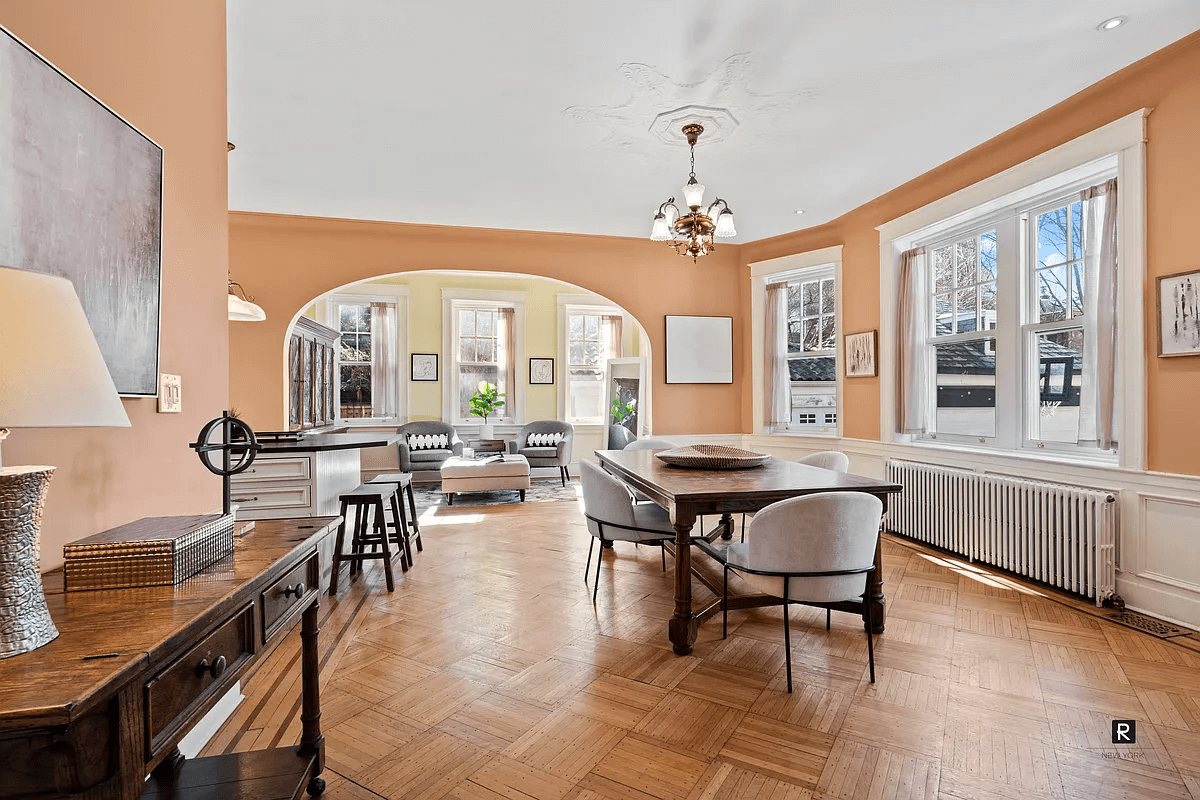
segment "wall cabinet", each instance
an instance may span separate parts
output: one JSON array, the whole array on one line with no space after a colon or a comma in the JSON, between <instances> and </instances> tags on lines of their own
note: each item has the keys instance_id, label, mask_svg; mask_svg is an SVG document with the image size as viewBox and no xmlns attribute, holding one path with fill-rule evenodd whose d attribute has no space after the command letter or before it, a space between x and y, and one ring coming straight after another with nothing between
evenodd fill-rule
<instances>
[{"instance_id":1,"label":"wall cabinet","mask_svg":"<svg viewBox=\"0 0 1200 800\"><path fill-rule=\"evenodd\" d=\"M334 393L336 385L336 349L339 338L338 332L301 316L294 325L289 344L288 359L289 389L289 426L292 431L330 425L335 421L336 407Z\"/></svg>"}]
</instances>

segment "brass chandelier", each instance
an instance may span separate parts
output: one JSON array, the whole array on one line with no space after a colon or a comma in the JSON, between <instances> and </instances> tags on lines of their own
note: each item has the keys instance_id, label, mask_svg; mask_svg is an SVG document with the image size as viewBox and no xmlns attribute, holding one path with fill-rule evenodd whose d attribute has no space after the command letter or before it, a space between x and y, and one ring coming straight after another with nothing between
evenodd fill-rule
<instances>
[{"instance_id":1,"label":"brass chandelier","mask_svg":"<svg viewBox=\"0 0 1200 800\"><path fill-rule=\"evenodd\" d=\"M714 250L714 238L728 238L736 235L733 213L726 201L718 197L705 211L701 211L705 186L697 182L694 167L694 146L704 130L702 124L690 123L683 126L682 130L688 141L691 153L691 169L688 182L682 190L689 212L681 215L673 196L659 206L653 220L651 240L669 242L679 255L692 257L694 261Z\"/></svg>"}]
</instances>

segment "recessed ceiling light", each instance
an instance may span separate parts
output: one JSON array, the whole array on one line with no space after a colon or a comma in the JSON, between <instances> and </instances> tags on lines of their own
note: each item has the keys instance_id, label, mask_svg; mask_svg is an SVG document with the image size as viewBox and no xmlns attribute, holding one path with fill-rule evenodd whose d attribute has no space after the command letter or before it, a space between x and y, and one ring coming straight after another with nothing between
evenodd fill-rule
<instances>
[{"instance_id":1,"label":"recessed ceiling light","mask_svg":"<svg viewBox=\"0 0 1200 800\"><path fill-rule=\"evenodd\" d=\"M800 210L796 210L794 213L798 215L805 213L803 209L798 209Z\"/></svg>"},{"instance_id":2,"label":"recessed ceiling light","mask_svg":"<svg viewBox=\"0 0 1200 800\"><path fill-rule=\"evenodd\" d=\"M1125 16L1118 16L1106 20L1097 26L1097 30L1102 32L1114 29L1126 23L1129 19Z\"/></svg>"}]
</instances>

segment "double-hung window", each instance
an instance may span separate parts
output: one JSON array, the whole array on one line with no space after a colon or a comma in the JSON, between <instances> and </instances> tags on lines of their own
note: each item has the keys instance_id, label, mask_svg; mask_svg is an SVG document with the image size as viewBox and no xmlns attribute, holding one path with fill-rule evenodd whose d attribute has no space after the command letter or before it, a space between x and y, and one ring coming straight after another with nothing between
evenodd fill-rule
<instances>
[{"instance_id":1,"label":"double-hung window","mask_svg":"<svg viewBox=\"0 0 1200 800\"><path fill-rule=\"evenodd\" d=\"M399 379L397 349L397 305L394 299L359 297L336 297L332 299L332 312L340 338L337 349L338 403L338 418L343 420L358 419L395 419L398 415Z\"/></svg>"},{"instance_id":2,"label":"double-hung window","mask_svg":"<svg viewBox=\"0 0 1200 800\"><path fill-rule=\"evenodd\" d=\"M835 277L832 268L823 267L805 271L787 282L787 362L790 391L790 431L809 432L836 432L837 414L836 380L837 376L836 346L837 342L836 297Z\"/></svg>"},{"instance_id":3,"label":"double-hung window","mask_svg":"<svg viewBox=\"0 0 1200 800\"><path fill-rule=\"evenodd\" d=\"M484 381L497 387L505 402L496 415L488 418L489 422L511 420L513 406L512 387L513 310L511 306L482 302L455 301L452 307L454 333L453 350L454 361L452 376L455 385L454 400L454 422L462 424L483 422L480 418L471 416L469 402Z\"/></svg>"},{"instance_id":4,"label":"double-hung window","mask_svg":"<svg viewBox=\"0 0 1200 800\"><path fill-rule=\"evenodd\" d=\"M604 406L606 365L609 359L622 357L623 316L618 309L568 306L566 310L566 391L567 421L577 424L603 424L606 418Z\"/></svg>"},{"instance_id":5,"label":"double-hung window","mask_svg":"<svg viewBox=\"0 0 1200 800\"><path fill-rule=\"evenodd\" d=\"M970 215L954 229L915 243L923 247L927 331L927 397L934 406L926 438L1018 448L1068 450L1112 457L1097 446L1097 363L1095 326L1099 311L1096 286L1101 265L1093 243L1099 240L1080 192L1114 177L1111 170L1072 180L971 220Z\"/></svg>"}]
</instances>

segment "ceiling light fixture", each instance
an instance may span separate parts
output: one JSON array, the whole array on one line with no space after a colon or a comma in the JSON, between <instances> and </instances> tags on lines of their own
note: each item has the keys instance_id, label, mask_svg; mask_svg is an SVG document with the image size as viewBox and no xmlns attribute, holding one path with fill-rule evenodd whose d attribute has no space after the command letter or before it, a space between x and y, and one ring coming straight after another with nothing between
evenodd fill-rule
<instances>
[{"instance_id":1,"label":"ceiling light fixture","mask_svg":"<svg viewBox=\"0 0 1200 800\"><path fill-rule=\"evenodd\" d=\"M795 210L795 212L794 213L798 215L805 213L806 212L802 209L798 209L800 210Z\"/></svg>"},{"instance_id":2,"label":"ceiling light fixture","mask_svg":"<svg viewBox=\"0 0 1200 800\"><path fill-rule=\"evenodd\" d=\"M733 213L726 201L718 197L705 211L701 211L705 187L696 180L694 165L694 148L697 140L704 130L702 124L690 123L682 126L682 131L687 139L691 153L691 169L688 182L682 190L689 213L681 215L673 197L659 206L653 221L651 241L668 241L680 256L692 256L694 261L714 250L714 237L728 238L736 235Z\"/></svg>"},{"instance_id":3,"label":"ceiling light fixture","mask_svg":"<svg viewBox=\"0 0 1200 800\"><path fill-rule=\"evenodd\" d=\"M266 317L265 311L253 302L254 297L246 294L243 287L238 283L229 278L228 283L229 292L227 297L228 311L228 320L233 321L264 321ZM238 297L235 292L235 288L242 293L242 297Z\"/></svg>"},{"instance_id":4,"label":"ceiling light fixture","mask_svg":"<svg viewBox=\"0 0 1200 800\"><path fill-rule=\"evenodd\" d=\"M1124 16L1117 16L1104 21L1097 26L1097 30L1102 32L1111 30L1121 26L1127 22L1128 18Z\"/></svg>"}]
</instances>

